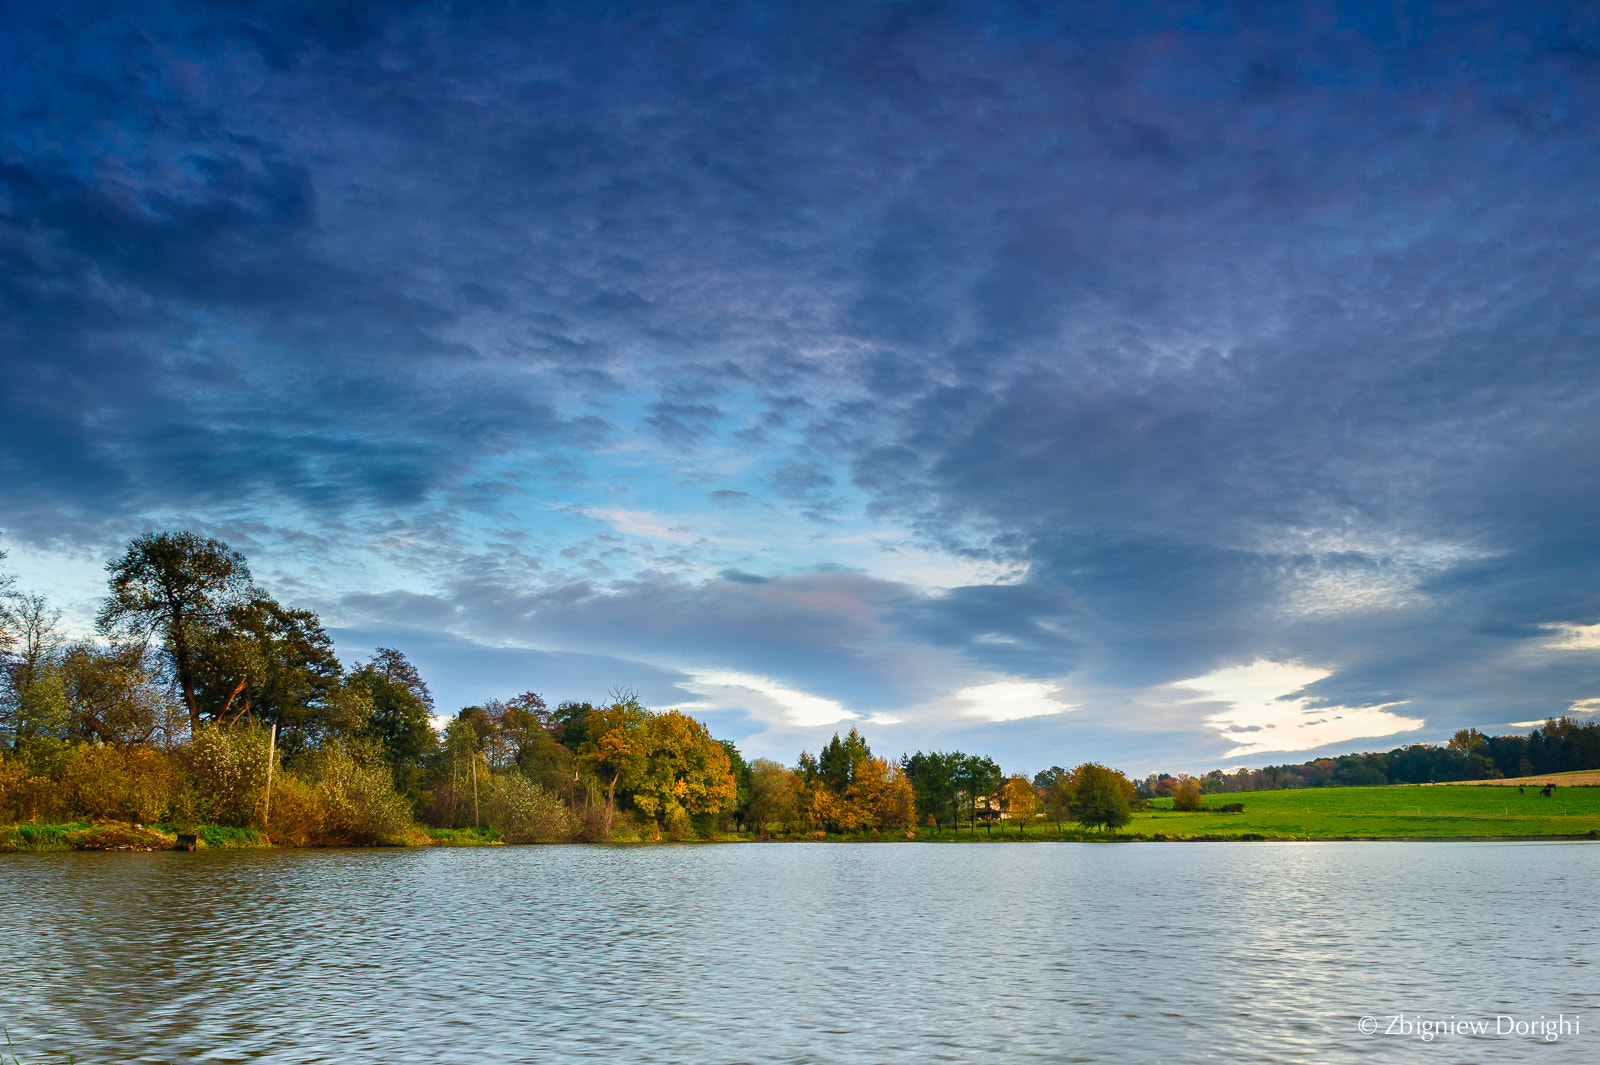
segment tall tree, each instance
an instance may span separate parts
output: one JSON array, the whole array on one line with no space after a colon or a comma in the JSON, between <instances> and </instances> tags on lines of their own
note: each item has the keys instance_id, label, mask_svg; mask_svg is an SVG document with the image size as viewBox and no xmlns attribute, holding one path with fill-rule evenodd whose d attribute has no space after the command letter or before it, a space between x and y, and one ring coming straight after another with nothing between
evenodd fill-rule
<instances>
[{"instance_id":1,"label":"tall tree","mask_svg":"<svg viewBox=\"0 0 1600 1065\"><path fill-rule=\"evenodd\" d=\"M987 756L968 755L962 758L957 769L956 777L968 804L974 834L976 828L977 812L977 800L981 797L989 797L999 788L1003 775L999 765Z\"/></svg>"},{"instance_id":2,"label":"tall tree","mask_svg":"<svg viewBox=\"0 0 1600 1065\"><path fill-rule=\"evenodd\" d=\"M942 825L947 816L950 823L959 823L957 770L966 756L960 752L934 752L924 753L919 751L914 755L902 758L902 765L911 780L915 793L919 818L932 817L936 826Z\"/></svg>"},{"instance_id":3,"label":"tall tree","mask_svg":"<svg viewBox=\"0 0 1600 1065\"><path fill-rule=\"evenodd\" d=\"M765 839L768 824L781 821L788 829L788 823L796 817L801 780L793 770L769 759L758 759L749 765L750 797L747 815L749 822L754 825L759 836Z\"/></svg>"},{"instance_id":4,"label":"tall tree","mask_svg":"<svg viewBox=\"0 0 1600 1065\"><path fill-rule=\"evenodd\" d=\"M40 739L65 737L70 723L62 692L56 627L62 612L49 606L44 595L6 592L0 600L0 610L6 611L0 625L10 625L10 632L0 648L0 734L9 737L13 749L21 750Z\"/></svg>"},{"instance_id":5,"label":"tall tree","mask_svg":"<svg viewBox=\"0 0 1600 1065\"><path fill-rule=\"evenodd\" d=\"M432 725L433 699L417 671L401 652L391 648L379 648L373 659L352 672L349 683L370 699L371 709L362 733L378 744L394 779L396 789L416 802L420 797L420 782L424 760L431 754L437 741Z\"/></svg>"},{"instance_id":6,"label":"tall tree","mask_svg":"<svg viewBox=\"0 0 1600 1065\"><path fill-rule=\"evenodd\" d=\"M631 693L615 693L611 704L600 708L591 707L582 715L583 737L575 752L580 766L603 784L606 790L606 803L603 814L602 837L609 839L613 825L618 787L631 787L644 768L647 750L644 731L650 715Z\"/></svg>"},{"instance_id":7,"label":"tall tree","mask_svg":"<svg viewBox=\"0 0 1600 1065\"><path fill-rule=\"evenodd\" d=\"M226 723L248 717L266 724L277 724L287 735L280 737L291 752L360 727L364 722L352 718L352 706L340 698L343 669L333 652L332 642L314 612L285 608L266 595L258 594L226 611L223 623L197 648L197 698L202 714Z\"/></svg>"},{"instance_id":8,"label":"tall tree","mask_svg":"<svg viewBox=\"0 0 1600 1065\"><path fill-rule=\"evenodd\" d=\"M149 533L131 542L124 555L106 562L110 592L97 618L101 631L112 636L132 635L141 639L159 633L171 660L173 673L189 714L191 730L199 727L203 716L195 694L199 682L197 651L224 622L230 609L247 601L252 594L250 570L243 556L221 541L185 531L176 533Z\"/></svg>"}]
</instances>

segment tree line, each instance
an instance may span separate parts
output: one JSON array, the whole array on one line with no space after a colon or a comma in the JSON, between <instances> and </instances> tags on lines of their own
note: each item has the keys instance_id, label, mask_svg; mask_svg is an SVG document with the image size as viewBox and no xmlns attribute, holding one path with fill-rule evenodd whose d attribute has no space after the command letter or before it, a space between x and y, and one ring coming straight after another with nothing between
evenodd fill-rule
<instances>
[{"instance_id":1,"label":"tree line","mask_svg":"<svg viewBox=\"0 0 1600 1065\"><path fill-rule=\"evenodd\" d=\"M1138 782L1139 793L1147 798L1174 795L1192 779L1200 794L1325 787L1458 782L1534 776L1600 768L1600 723L1562 717L1549 719L1526 734L1487 736L1475 729L1460 730L1444 745L1414 744L1379 753L1370 752L1317 759L1298 764L1272 765L1257 769L1215 770L1195 779L1183 774L1154 774Z\"/></svg>"},{"instance_id":2,"label":"tree line","mask_svg":"<svg viewBox=\"0 0 1600 1065\"><path fill-rule=\"evenodd\" d=\"M678 710L652 710L624 688L595 703L567 701L552 708L533 690L461 709L436 729L435 701L416 667L396 648L378 648L368 660L342 664L316 613L284 606L255 583L245 557L222 542L186 531L140 536L106 564L108 588L91 640L62 639L59 613L44 598L0 581L0 818L12 823L102 818L182 827L209 824L256 830L287 844L419 842L431 831L489 830L507 841L708 837L727 832L787 837L993 830L1000 823L1020 834L1037 820L1109 831L1126 823L1141 796L1123 773L1095 764L1009 777L987 756L933 750L893 759L876 755L855 728L788 766L764 758L747 763L735 746Z\"/></svg>"}]
</instances>

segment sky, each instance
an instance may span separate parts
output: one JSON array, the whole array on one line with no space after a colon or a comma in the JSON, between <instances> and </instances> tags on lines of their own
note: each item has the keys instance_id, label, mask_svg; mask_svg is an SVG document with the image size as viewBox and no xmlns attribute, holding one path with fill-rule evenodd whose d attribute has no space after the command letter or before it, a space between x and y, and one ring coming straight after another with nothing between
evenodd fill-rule
<instances>
[{"instance_id":1,"label":"sky","mask_svg":"<svg viewBox=\"0 0 1600 1065\"><path fill-rule=\"evenodd\" d=\"M786 761L854 725L881 754L952 748L993 755L1010 772L1098 760L1136 772L1212 770L1447 739L1459 727L1501 734L1600 703L1600 10L1581 4L427 3L82 3L0 4L0 546L19 585L51 596L71 631L88 632L110 556L144 531L191 529L235 546L278 600L318 611L348 664L392 645L417 662L443 711L532 689L552 703L632 688L651 706L684 708L746 753Z\"/></svg>"}]
</instances>

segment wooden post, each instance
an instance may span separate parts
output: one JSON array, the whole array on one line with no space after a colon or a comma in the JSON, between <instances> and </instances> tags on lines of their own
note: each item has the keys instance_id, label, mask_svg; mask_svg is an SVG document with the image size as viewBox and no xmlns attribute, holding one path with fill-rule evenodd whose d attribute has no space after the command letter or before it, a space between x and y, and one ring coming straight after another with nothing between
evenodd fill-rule
<instances>
[{"instance_id":1,"label":"wooden post","mask_svg":"<svg viewBox=\"0 0 1600 1065\"><path fill-rule=\"evenodd\" d=\"M265 835L270 819L270 801L273 773L275 766L275 742L277 727L275 722L271 727L269 735L269 746L266 787L264 796L263 829Z\"/></svg>"}]
</instances>

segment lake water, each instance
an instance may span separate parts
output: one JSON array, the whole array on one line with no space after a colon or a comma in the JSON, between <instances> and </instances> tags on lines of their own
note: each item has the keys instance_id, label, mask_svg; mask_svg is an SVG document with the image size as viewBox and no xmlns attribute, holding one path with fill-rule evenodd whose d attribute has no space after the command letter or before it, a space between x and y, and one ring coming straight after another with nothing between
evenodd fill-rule
<instances>
[{"instance_id":1,"label":"lake water","mask_svg":"<svg viewBox=\"0 0 1600 1065\"><path fill-rule=\"evenodd\" d=\"M90 854L0 855L0 1015L25 1065L77 1056L78 1062L820 1062L1081 1062L1600 1061L1599 845L1581 843L907 844L903 843ZM1498 1015L1528 1025L1563 1015L1580 1026L1551 1044L1530 1033L1494 1034ZM1419 1038L1418 1019L1487 1026L1487 1032Z\"/></svg>"}]
</instances>

